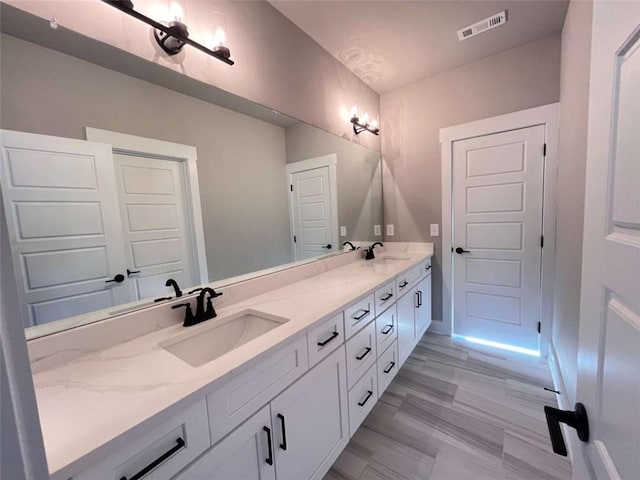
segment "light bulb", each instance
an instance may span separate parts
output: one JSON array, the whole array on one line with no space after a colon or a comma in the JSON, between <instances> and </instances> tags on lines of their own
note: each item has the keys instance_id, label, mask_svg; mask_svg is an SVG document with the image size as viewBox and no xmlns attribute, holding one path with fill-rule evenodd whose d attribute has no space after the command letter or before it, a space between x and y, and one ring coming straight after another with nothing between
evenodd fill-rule
<instances>
[{"instance_id":1,"label":"light bulb","mask_svg":"<svg viewBox=\"0 0 640 480\"><path fill-rule=\"evenodd\" d=\"M358 109L356 105L354 105L351 110L351 118L358 118Z\"/></svg>"},{"instance_id":2,"label":"light bulb","mask_svg":"<svg viewBox=\"0 0 640 480\"><path fill-rule=\"evenodd\" d=\"M369 124L369 117L368 113L365 112L362 118L362 124L367 125Z\"/></svg>"},{"instance_id":3,"label":"light bulb","mask_svg":"<svg viewBox=\"0 0 640 480\"><path fill-rule=\"evenodd\" d=\"M371 129L376 130L378 127L378 121L376 120L372 120L370 125Z\"/></svg>"},{"instance_id":4,"label":"light bulb","mask_svg":"<svg viewBox=\"0 0 640 480\"><path fill-rule=\"evenodd\" d=\"M221 27L220 27L216 29L214 37L214 46L225 46L226 42L226 34L223 28Z\"/></svg>"},{"instance_id":5,"label":"light bulb","mask_svg":"<svg viewBox=\"0 0 640 480\"><path fill-rule=\"evenodd\" d=\"M173 22L174 21L179 22L183 22L183 20L184 12L182 7L179 2L175 1L174 1L170 3L169 8L170 16Z\"/></svg>"}]
</instances>

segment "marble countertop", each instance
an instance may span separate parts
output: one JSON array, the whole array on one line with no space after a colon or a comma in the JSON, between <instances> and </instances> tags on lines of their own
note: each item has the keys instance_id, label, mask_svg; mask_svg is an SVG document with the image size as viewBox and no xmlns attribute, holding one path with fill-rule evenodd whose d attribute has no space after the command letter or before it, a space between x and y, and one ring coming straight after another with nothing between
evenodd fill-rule
<instances>
[{"instance_id":1,"label":"marble countertop","mask_svg":"<svg viewBox=\"0 0 640 480\"><path fill-rule=\"evenodd\" d=\"M340 267L218 310L218 319L205 321L206 326L227 316L248 308L289 319L285 324L200 367L192 367L158 346L162 342L185 332L181 324L164 328L101 351L85 355L34 375L37 400L49 469L54 479L67 478L120 446L121 436L126 432L143 429L154 416L175 414L191 399L200 398L234 375L249 368L276 347L306 332L316 324L339 312L358 298L371 292L400 273L432 255L432 251L402 253L403 259L387 262L358 260ZM380 257L392 256L399 258L399 254L389 252Z\"/></svg>"}]
</instances>

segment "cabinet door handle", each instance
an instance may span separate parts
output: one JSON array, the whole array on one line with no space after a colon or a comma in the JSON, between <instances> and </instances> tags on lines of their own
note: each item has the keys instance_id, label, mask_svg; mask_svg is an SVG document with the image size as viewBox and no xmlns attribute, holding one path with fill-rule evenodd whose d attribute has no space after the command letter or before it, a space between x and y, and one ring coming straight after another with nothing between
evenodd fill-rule
<instances>
[{"instance_id":1,"label":"cabinet door handle","mask_svg":"<svg viewBox=\"0 0 640 480\"><path fill-rule=\"evenodd\" d=\"M395 365L395 362L392 361L385 370L382 371L386 374L387 374L392 370Z\"/></svg>"},{"instance_id":2,"label":"cabinet door handle","mask_svg":"<svg viewBox=\"0 0 640 480\"><path fill-rule=\"evenodd\" d=\"M390 325L386 325L385 329L384 329L380 332L385 335L389 334L393 329L393 325L391 323Z\"/></svg>"},{"instance_id":3,"label":"cabinet door handle","mask_svg":"<svg viewBox=\"0 0 640 480\"><path fill-rule=\"evenodd\" d=\"M389 300L389 299L393 297L393 293L387 293L385 296L380 298L381 301L385 302Z\"/></svg>"},{"instance_id":4,"label":"cabinet door handle","mask_svg":"<svg viewBox=\"0 0 640 480\"><path fill-rule=\"evenodd\" d=\"M126 476L122 476L120 480L138 480L142 478L147 475L150 471L154 469L176 453L184 447L186 442L180 437L176 439L176 445L163 454L131 477L129 478Z\"/></svg>"},{"instance_id":5,"label":"cabinet door handle","mask_svg":"<svg viewBox=\"0 0 640 480\"><path fill-rule=\"evenodd\" d=\"M362 314L358 316L352 316L353 319L357 321L358 321L364 318L368 315L369 315L370 311L369 309L362 309Z\"/></svg>"},{"instance_id":6,"label":"cabinet door handle","mask_svg":"<svg viewBox=\"0 0 640 480\"><path fill-rule=\"evenodd\" d=\"M282 443L280 443L279 447L284 451L288 450L287 449L286 430L285 421L285 416L281 414L277 414L277 417L280 419L282 432Z\"/></svg>"},{"instance_id":7,"label":"cabinet door handle","mask_svg":"<svg viewBox=\"0 0 640 480\"><path fill-rule=\"evenodd\" d=\"M421 307L423 305L422 296L422 291L418 290L417 293L418 293L418 297L419 303L418 307Z\"/></svg>"},{"instance_id":8,"label":"cabinet door handle","mask_svg":"<svg viewBox=\"0 0 640 480\"><path fill-rule=\"evenodd\" d=\"M339 332L335 331L331 334L332 335L325 340L317 343L318 346L322 347L326 345L339 336Z\"/></svg>"},{"instance_id":9,"label":"cabinet door handle","mask_svg":"<svg viewBox=\"0 0 640 480\"><path fill-rule=\"evenodd\" d=\"M420 304L419 293L416 291L414 295L415 295L415 299L414 306L416 309L420 307Z\"/></svg>"},{"instance_id":10,"label":"cabinet door handle","mask_svg":"<svg viewBox=\"0 0 640 480\"><path fill-rule=\"evenodd\" d=\"M368 390L367 393L367 395L362 401L358 402L358 405L362 407L363 406L365 405L372 395L374 393L370 390Z\"/></svg>"},{"instance_id":11,"label":"cabinet door handle","mask_svg":"<svg viewBox=\"0 0 640 480\"><path fill-rule=\"evenodd\" d=\"M366 347L364 351L361 355L354 357L358 360L361 360L365 358L371 351L371 349L370 347Z\"/></svg>"},{"instance_id":12,"label":"cabinet door handle","mask_svg":"<svg viewBox=\"0 0 640 480\"><path fill-rule=\"evenodd\" d=\"M409 283L405 280L399 284L399 288L405 288L408 284Z\"/></svg>"},{"instance_id":13,"label":"cabinet door handle","mask_svg":"<svg viewBox=\"0 0 640 480\"><path fill-rule=\"evenodd\" d=\"M271 429L265 426L264 425L263 430L264 431L265 431L267 435L268 452L268 456L266 459L266 463L271 466L273 465L273 455L272 446Z\"/></svg>"}]
</instances>

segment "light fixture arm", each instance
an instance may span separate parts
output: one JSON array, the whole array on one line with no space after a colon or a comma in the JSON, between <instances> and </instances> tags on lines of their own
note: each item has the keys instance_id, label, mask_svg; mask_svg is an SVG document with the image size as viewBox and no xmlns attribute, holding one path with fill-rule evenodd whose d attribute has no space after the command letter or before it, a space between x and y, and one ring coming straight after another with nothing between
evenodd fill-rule
<instances>
[{"instance_id":1,"label":"light fixture arm","mask_svg":"<svg viewBox=\"0 0 640 480\"><path fill-rule=\"evenodd\" d=\"M163 32L167 35L172 37L201 51L229 65L234 65L234 61L212 50L197 42L196 42L181 34L174 29L150 18L143 14L135 10L132 1L128 0L101 0L105 3L121 11L126 14L143 22L155 29Z\"/></svg>"},{"instance_id":2,"label":"light fixture arm","mask_svg":"<svg viewBox=\"0 0 640 480\"><path fill-rule=\"evenodd\" d=\"M364 124L360 122L358 116L353 116L350 121L353 125L354 134L359 135L362 131L367 131L375 135L379 135L379 128L371 128L368 124Z\"/></svg>"}]
</instances>

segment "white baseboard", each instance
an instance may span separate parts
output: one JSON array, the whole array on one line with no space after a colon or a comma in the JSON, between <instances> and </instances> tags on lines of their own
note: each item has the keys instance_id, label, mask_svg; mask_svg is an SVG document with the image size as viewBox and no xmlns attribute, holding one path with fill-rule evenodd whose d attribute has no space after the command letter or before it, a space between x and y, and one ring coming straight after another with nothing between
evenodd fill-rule
<instances>
[{"instance_id":1,"label":"white baseboard","mask_svg":"<svg viewBox=\"0 0 640 480\"><path fill-rule=\"evenodd\" d=\"M556 395L557 402L559 408L563 410L574 410L574 404L568 396L563 377L559 365L555 347L551 341L548 347L548 361L553 381L554 389L561 393ZM561 424L564 438L567 445L568 455L573 465L574 456L573 453L578 447L578 440L574 431L564 424Z\"/></svg>"}]
</instances>

